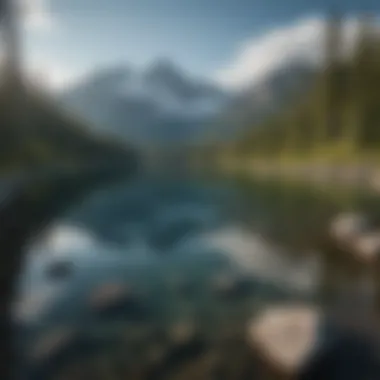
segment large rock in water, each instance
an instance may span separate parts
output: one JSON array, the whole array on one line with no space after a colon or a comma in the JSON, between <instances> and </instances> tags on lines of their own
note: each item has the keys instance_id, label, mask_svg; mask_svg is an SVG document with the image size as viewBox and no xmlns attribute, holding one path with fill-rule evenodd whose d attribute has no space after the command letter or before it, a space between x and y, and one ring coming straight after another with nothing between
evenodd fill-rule
<instances>
[{"instance_id":1,"label":"large rock in water","mask_svg":"<svg viewBox=\"0 0 380 380\"><path fill-rule=\"evenodd\" d=\"M341 324L336 320L321 314L320 310L306 305L282 306L270 308L252 320L248 326L248 343L253 351L258 354L265 367L278 377L305 380L333 380L380 379L380 359L375 335L370 336L364 331L354 328L348 324Z\"/></svg>"},{"instance_id":2,"label":"large rock in water","mask_svg":"<svg viewBox=\"0 0 380 380\"><path fill-rule=\"evenodd\" d=\"M318 310L307 306L298 305L290 306L285 305L283 306L276 306L263 311L260 315L256 316L248 325L247 337L248 343L254 352L258 354L263 361L265 366L272 367L277 374L294 376L302 367L312 352L317 343L318 328L320 316Z\"/></svg>"}]
</instances>

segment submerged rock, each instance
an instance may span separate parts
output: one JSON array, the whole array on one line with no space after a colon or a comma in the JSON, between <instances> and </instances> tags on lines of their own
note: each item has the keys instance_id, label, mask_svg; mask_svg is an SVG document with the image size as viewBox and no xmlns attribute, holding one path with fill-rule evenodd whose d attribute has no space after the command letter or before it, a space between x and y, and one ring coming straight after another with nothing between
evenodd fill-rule
<instances>
[{"instance_id":1,"label":"submerged rock","mask_svg":"<svg viewBox=\"0 0 380 380\"><path fill-rule=\"evenodd\" d=\"M138 320L146 319L148 315L148 309L140 294L134 289L128 285L116 283L106 283L96 288L90 296L88 301L90 310L100 317L115 319L119 319L130 318Z\"/></svg>"},{"instance_id":2,"label":"submerged rock","mask_svg":"<svg viewBox=\"0 0 380 380\"><path fill-rule=\"evenodd\" d=\"M211 288L214 294L220 297L225 298L237 298L250 295L254 287L254 283L251 278L247 276L230 273L220 273L213 278L211 284Z\"/></svg>"},{"instance_id":3,"label":"submerged rock","mask_svg":"<svg viewBox=\"0 0 380 380\"><path fill-rule=\"evenodd\" d=\"M74 264L72 261L68 260L60 260L52 263L47 267L45 272L47 277L52 280L63 280L68 278L73 273L74 269Z\"/></svg>"}]
</instances>

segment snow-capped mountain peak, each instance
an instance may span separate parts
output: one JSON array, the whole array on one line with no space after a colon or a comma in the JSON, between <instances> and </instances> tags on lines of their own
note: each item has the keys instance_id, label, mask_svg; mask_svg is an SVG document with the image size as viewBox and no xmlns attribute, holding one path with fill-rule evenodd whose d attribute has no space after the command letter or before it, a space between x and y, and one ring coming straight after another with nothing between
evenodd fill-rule
<instances>
[{"instance_id":1,"label":"snow-capped mountain peak","mask_svg":"<svg viewBox=\"0 0 380 380\"><path fill-rule=\"evenodd\" d=\"M66 107L87 119L96 127L102 131L122 135L131 142L187 142L198 141L211 134L209 128L213 128L212 135L221 137L234 134L245 125L250 126L283 106L290 99L303 91L314 76L315 69L303 62L295 62L273 72L257 84L238 93L227 93L213 84L192 77L168 60L160 60L142 70L136 70L127 66L118 66L96 72L61 96L61 100Z\"/></svg>"},{"instance_id":2,"label":"snow-capped mountain peak","mask_svg":"<svg viewBox=\"0 0 380 380\"><path fill-rule=\"evenodd\" d=\"M134 128L133 135L147 138L152 130L157 134L158 128L162 129L163 135L168 134L180 136L187 141L195 131L202 131L201 124L214 117L228 100L228 95L221 90L203 81L192 78L168 60L159 60L143 70L134 70L127 66L119 66L95 72L84 81L68 91L62 97L64 104L72 110L87 117L92 123L104 130L108 129L115 130L119 133L125 131L130 139L130 129Z\"/></svg>"},{"instance_id":3,"label":"snow-capped mountain peak","mask_svg":"<svg viewBox=\"0 0 380 380\"><path fill-rule=\"evenodd\" d=\"M209 116L219 111L222 104L226 97L225 94L213 87L191 79L171 62L164 60L159 60L142 72L138 72L125 78L118 86L120 95L134 98L154 104L159 113L177 116L193 117L198 118L205 116Z\"/></svg>"}]
</instances>

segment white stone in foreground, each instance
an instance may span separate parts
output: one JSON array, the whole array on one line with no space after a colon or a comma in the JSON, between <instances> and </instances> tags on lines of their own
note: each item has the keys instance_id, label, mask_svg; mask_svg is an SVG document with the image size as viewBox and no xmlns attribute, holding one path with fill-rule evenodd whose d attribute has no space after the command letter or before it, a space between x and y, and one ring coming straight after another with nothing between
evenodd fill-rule
<instances>
[{"instance_id":1,"label":"white stone in foreground","mask_svg":"<svg viewBox=\"0 0 380 380\"><path fill-rule=\"evenodd\" d=\"M248 342L251 347L263 357L267 360L268 364L283 372L291 374L296 373L305 362L315 346L317 342L318 327L320 316L318 310L305 306L296 305L292 306L278 306L269 308L250 322L248 326Z\"/></svg>"}]
</instances>

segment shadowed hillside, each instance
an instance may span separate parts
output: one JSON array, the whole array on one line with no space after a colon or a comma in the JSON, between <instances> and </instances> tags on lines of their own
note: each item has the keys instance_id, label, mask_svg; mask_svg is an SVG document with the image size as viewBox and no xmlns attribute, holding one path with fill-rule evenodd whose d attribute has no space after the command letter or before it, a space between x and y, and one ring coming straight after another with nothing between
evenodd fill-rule
<instances>
[{"instance_id":1,"label":"shadowed hillside","mask_svg":"<svg viewBox=\"0 0 380 380\"><path fill-rule=\"evenodd\" d=\"M0 85L0 119L1 123L0 136L0 168L4 171L25 169L29 168L60 167L96 166L107 164L129 165L135 157L130 148L124 143L120 143L115 139L99 136L79 120L73 118L66 114L48 98L48 96L36 88L30 86L19 89L9 81Z\"/></svg>"}]
</instances>

